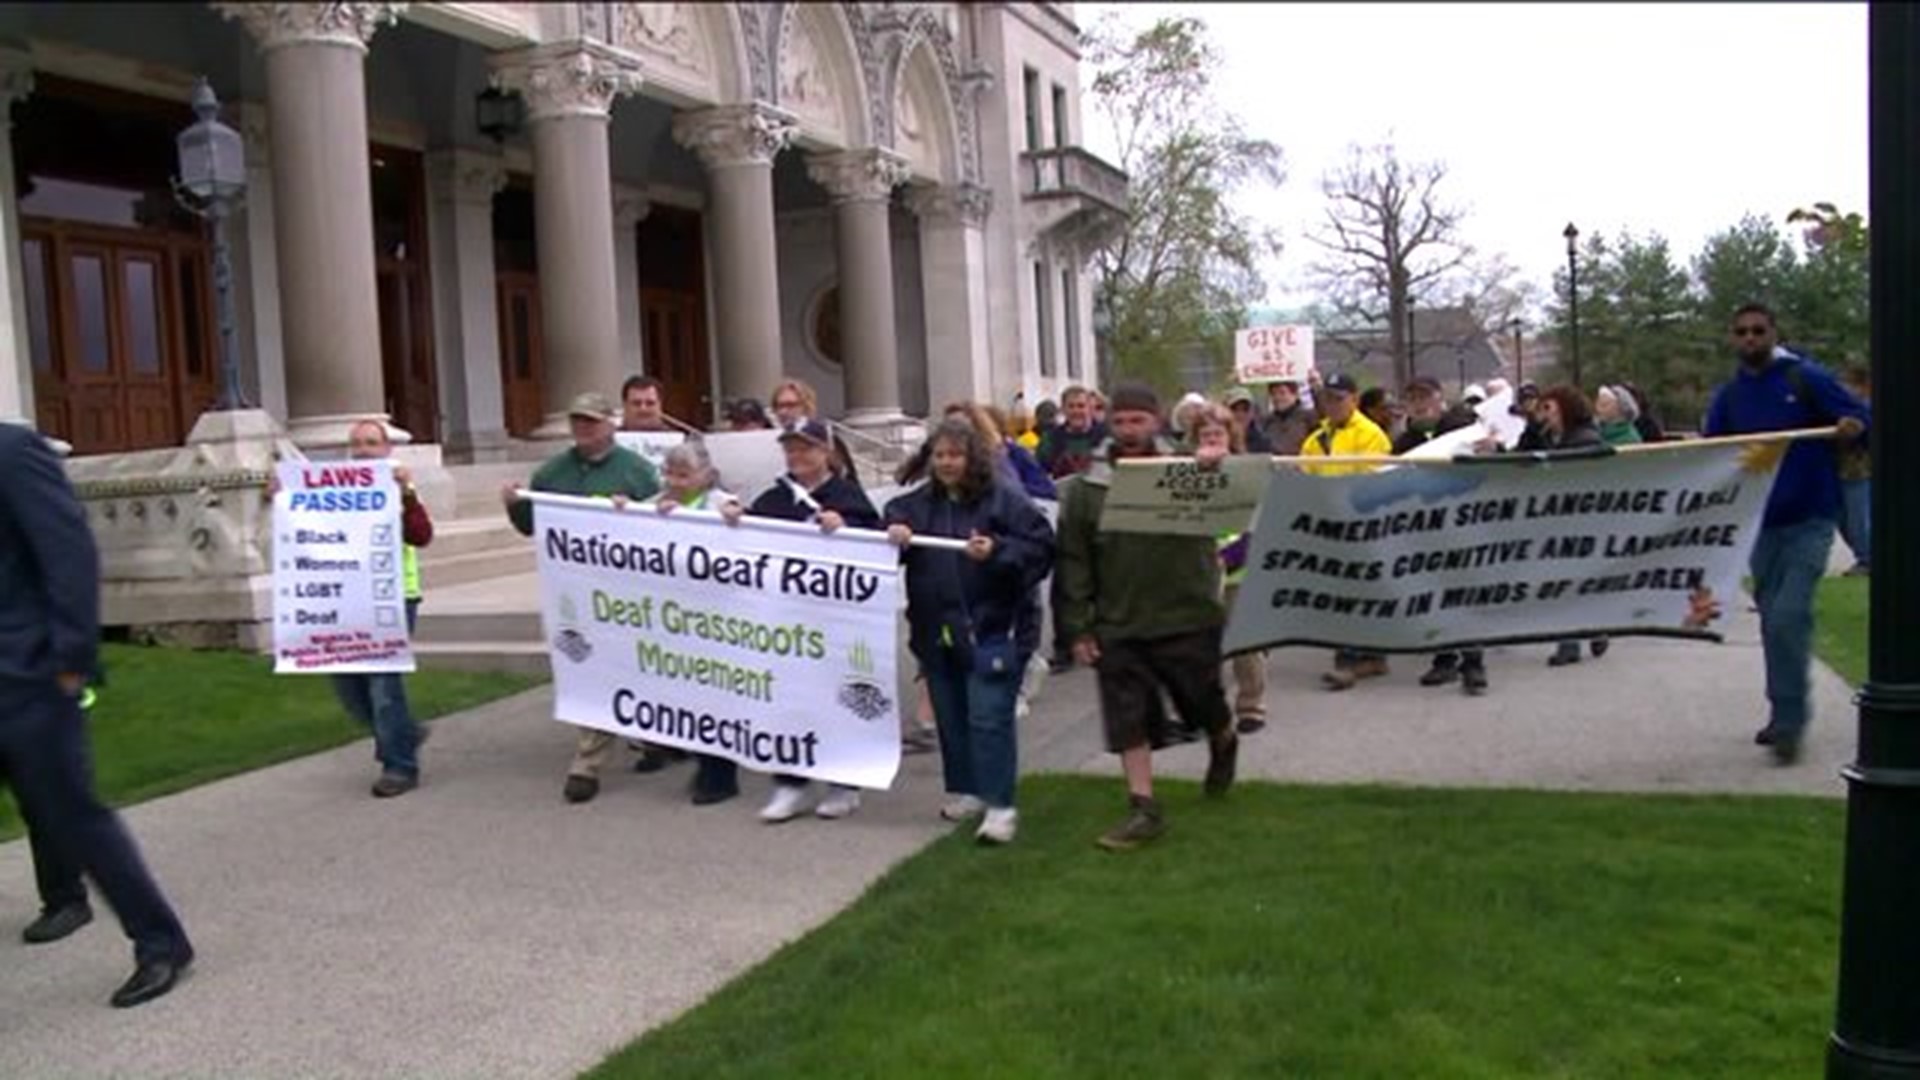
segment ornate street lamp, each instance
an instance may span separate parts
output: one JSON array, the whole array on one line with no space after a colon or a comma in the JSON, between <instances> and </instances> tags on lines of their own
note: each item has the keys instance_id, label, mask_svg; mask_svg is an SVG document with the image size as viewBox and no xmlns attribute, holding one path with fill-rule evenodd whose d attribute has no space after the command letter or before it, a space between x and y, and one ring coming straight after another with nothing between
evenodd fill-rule
<instances>
[{"instance_id":1,"label":"ornate street lamp","mask_svg":"<svg viewBox=\"0 0 1920 1080\"><path fill-rule=\"evenodd\" d=\"M246 181L243 137L218 119L219 103L208 81L203 76L193 91L191 103L198 120L176 137L179 174L173 181L174 193L184 208L208 221L211 235L212 276L215 293L219 343L220 385L219 410L227 411L249 408L240 386L232 290L232 273L226 233L226 222L243 197Z\"/></svg>"},{"instance_id":2,"label":"ornate street lamp","mask_svg":"<svg viewBox=\"0 0 1920 1080\"><path fill-rule=\"evenodd\" d=\"M1569 268L1569 315L1571 346L1571 380L1574 386L1581 386L1580 359L1580 345L1578 315L1577 266L1577 241L1580 231L1570 222L1563 231Z\"/></svg>"}]
</instances>

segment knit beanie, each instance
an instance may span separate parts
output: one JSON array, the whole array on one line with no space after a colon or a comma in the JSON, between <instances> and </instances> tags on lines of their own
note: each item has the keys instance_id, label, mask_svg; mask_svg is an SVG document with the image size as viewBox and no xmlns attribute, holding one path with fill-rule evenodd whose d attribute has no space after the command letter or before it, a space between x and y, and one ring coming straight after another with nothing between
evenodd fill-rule
<instances>
[{"instance_id":1,"label":"knit beanie","mask_svg":"<svg viewBox=\"0 0 1920 1080\"><path fill-rule=\"evenodd\" d=\"M1115 387L1109 398L1108 405L1109 414L1128 411L1152 413L1157 416L1160 412L1160 403L1156 392L1144 383L1121 383Z\"/></svg>"}]
</instances>

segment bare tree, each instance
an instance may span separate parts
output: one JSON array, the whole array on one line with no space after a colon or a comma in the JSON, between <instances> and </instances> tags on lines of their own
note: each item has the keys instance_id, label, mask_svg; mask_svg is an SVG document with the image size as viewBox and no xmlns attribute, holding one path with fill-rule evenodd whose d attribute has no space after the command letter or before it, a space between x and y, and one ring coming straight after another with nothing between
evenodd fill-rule
<instances>
[{"instance_id":1,"label":"bare tree","mask_svg":"<svg viewBox=\"0 0 1920 1080\"><path fill-rule=\"evenodd\" d=\"M1322 188L1329 201L1324 227L1308 235L1327 255L1313 267L1337 309L1351 320L1384 329L1394 360L1396 382L1403 387L1413 374L1413 355L1408 333L1408 313L1465 265L1473 250L1457 237L1464 211L1443 201L1437 191L1447 172L1440 162L1407 163L1400 160L1390 142L1367 148L1352 146L1348 162L1323 178Z\"/></svg>"}]
</instances>

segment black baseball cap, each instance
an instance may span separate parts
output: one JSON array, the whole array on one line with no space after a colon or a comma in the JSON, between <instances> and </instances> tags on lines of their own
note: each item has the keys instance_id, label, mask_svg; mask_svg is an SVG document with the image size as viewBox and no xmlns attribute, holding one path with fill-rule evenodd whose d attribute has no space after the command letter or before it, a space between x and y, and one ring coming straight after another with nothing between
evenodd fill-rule
<instances>
[{"instance_id":1,"label":"black baseball cap","mask_svg":"<svg viewBox=\"0 0 1920 1080\"><path fill-rule=\"evenodd\" d=\"M817 419L807 419L782 429L778 439L783 443L790 439L801 439L825 447L831 446L831 436L825 424Z\"/></svg>"},{"instance_id":2,"label":"black baseball cap","mask_svg":"<svg viewBox=\"0 0 1920 1080\"><path fill-rule=\"evenodd\" d=\"M1359 389L1354 379L1346 373L1335 373L1325 377L1322 381L1321 387L1325 392L1340 394L1356 394Z\"/></svg>"}]
</instances>

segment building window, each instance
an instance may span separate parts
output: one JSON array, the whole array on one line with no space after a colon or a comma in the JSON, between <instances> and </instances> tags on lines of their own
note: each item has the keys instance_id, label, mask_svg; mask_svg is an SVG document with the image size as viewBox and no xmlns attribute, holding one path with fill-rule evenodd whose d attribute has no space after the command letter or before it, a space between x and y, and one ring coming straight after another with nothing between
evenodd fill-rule
<instances>
[{"instance_id":1,"label":"building window","mask_svg":"<svg viewBox=\"0 0 1920 1080\"><path fill-rule=\"evenodd\" d=\"M1040 83L1038 71L1026 67L1023 71L1023 82L1026 134L1025 149L1030 152L1040 150L1042 146L1041 123Z\"/></svg>"},{"instance_id":2,"label":"building window","mask_svg":"<svg viewBox=\"0 0 1920 1080\"><path fill-rule=\"evenodd\" d=\"M1044 378L1056 377L1056 360L1053 340L1049 281L1044 264L1037 261L1033 265L1033 283L1037 348L1040 375Z\"/></svg>"},{"instance_id":3,"label":"building window","mask_svg":"<svg viewBox=\"0 0 1920 1080\"><path fill-rule=\"evenodd\" d=\"M1070 267L1060 270L1061 295L1064 314L1066 373L1069 378L1078 377L1082 379L1086 377L1080 349L1078 307L1078 274Z\"/></svg>"},{"instance_id":4,"label":"building window","mask_svg":"<svg viewBox=\"0 0 1920 1080\"><path fill-rule=\"evenodd\" d=\"M1065 89L1060 84L1053 84L1051 88L1054 131L1054 146L1065 147L1069 144L1069 127L1067 113L1067 97Z\"/></svg>"}]
</instances>

